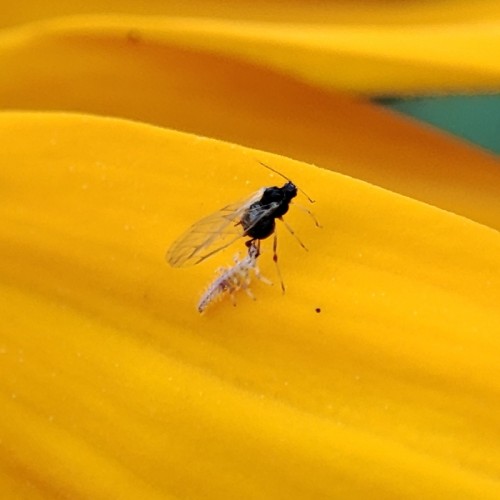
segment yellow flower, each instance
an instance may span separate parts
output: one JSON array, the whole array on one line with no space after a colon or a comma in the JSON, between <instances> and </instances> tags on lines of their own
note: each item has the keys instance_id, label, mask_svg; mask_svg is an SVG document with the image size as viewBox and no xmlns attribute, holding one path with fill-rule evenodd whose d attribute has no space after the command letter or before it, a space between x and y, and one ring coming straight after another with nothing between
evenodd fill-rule
<instances>
[{"instance_id":1,"label":"yellow flower","mask_svg":"<svg viewBox=\"0 0 500 500\"><path fill-rule=\"evenodd\" d=\"M5 498L499 498L500 437L497 429L500 340L500 247L498 199L500 171L497 159L466 144L388 113L360 99L356 93L450 90L465 86L479 90L495 84L499 59L484 49L499 43L480 21L495 3L442 2L456 8L453 30L435 25L444 11L422 6L411 7L409 27L394 26L402 13L382 5L374 9L379 26L368 27L362 11L340 7L339 27L333 28L328 8L302 21L297 4L279 23L274 5L266 18L256 7L243 18L244 3L218 18L99 16L51 20L5 29L0 34L0 105L13 110L0 113L0 293L3 313L0 346L2 472L0 490ZM280 267L288 290L282 296L272 261L272 242L265 240L259 266L276 286L252 282L256 303L239 293L236 308L227 299L200 317L195 302L219 265L228 265L236 251L244 252L243 240L192 268L172 269L163 260L168 244L198 219L262 187L284 182L257 162L272 164L318 201L310 207L324 227L317 229L306 214L292 207L286 219L310 250L306 253L278 222ZM471 62L457 56L467 39L479 56ZM121 11L139 13L139 5L128 1ZM297 204L309 203L299 192Z\"/></svg>"}]
</instances>

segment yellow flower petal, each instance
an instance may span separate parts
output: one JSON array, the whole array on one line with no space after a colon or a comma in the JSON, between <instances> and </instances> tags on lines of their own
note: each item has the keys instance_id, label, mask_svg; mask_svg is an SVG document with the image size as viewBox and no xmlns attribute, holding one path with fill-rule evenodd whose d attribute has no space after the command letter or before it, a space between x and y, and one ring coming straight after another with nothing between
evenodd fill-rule
<instances>
[{"instance_id":1,"label":"yellow flower petal","mask_svg":"<svg viewBox=\"0 0 500 500\"><path fill-rule=\"evenodd\" d=\"M125 24L107 19L103 26L96 27L82 20L60 26L56 23L16 30L0 39L0 105L4 108L77 110L142 120L275 152L330 168L357 177L465 216L496 228L500 228L500 165L497 159L468 145L363 102L358 102L343 94L321 91L268 70L217 56L174 47L160 38L169 32L151 28L152 21L134 18ZM166 30L169 25L155 21Z\"/></svg>"},{"instance_id":2,"label":"yellow flower petal","mask_svg":"<svg viewBox=\"0 0 500 500\"><path fill-rule=\"evenodd\" d=\"M1 113L0 295L3 306L0 371L2 464L15 474L0 476L0 490L19 494L29 485L38 497L205 498L499 498L500 441L495 416L499 413L500 237L497 232L454 215L337 174L253 150L129 122L78 115ZM167 245L193 221L261 186L277 183L255 160L262 160L281 170L317 199L313 208L324 227L317 230L305 215L293 210L286 217L311 249L306 254L280 225L280 261L288 289L283 297L277 288L254 283L257 303L238 295L238 308L225 301L202 317L193 309L198 295L218 264L228 263L241 243L201 265L182 270L169 268L162 259ZM267 241L260 265L269 277L274 273Z\"/></svg>"},{"instance_id":3,"label":"yellow flower petal","mask_svg":"<svg viewBox=\"0 0 500 500\"><path fill-rule=\"evenodd\" d=\"M90 34L99 29L109 33L128 29L138 38L142 33L134 30L135 24L147 30L149 42L167 43L182 48L219 54L270 67L315 85L365 94L404 94L458 91L496 91L500 78L500 63L497 55L500 51L499 21L495 19L454 25L442 24L404 26L348 26L295 23L270 23L191 18L141 18L115 15L60 19L36 24L27 30L50 30L63 36L69 30Z\"/></svg>"},{"instance_id":4,"label":"yellow flower petal","mask_svg":"<svg viewBox=\"0 0 500 500\"><path fill-rule=\"evenodd\" d=\"M146 2L139 0L108 0L104 3L100 0L87 0L84 5L78 1L69 0L64 2L57 0L48 0L41 2L34 0L6 4L0 23L0 27L66 15L107 13L114 12L144 15L160 15L172 17L195 17L263 21L324 24L407 24L411 23L422 24L477 22L499 18L500 8L497 0L441 0L432 2L408 1L402 3L381 1L359 2L346 1L324 2L269 0L240 0L236 2L220 2L220 0L170 0L166 2Z\"/></svg>"}]
</instances>

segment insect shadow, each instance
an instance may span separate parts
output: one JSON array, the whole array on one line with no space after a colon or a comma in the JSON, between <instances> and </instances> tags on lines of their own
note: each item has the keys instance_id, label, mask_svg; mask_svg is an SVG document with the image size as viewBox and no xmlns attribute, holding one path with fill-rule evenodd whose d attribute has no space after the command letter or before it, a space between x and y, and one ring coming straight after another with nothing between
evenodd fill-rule
<instances>
[{"instance_id":1,"label":"insect shadow","mask_svg":"<svg viewBox=\"0 0 500 500\"><path fill-rule=\"evenodd\" d=\"M275 262L283 293L285 288L278 262L276 224L276 219L282 221L286 228L295 238L303 249L308 250L290 225L282 218L288 212L291 201L296 197L299 190L304 194L310 203L315 203L304 191L300 189L287 177L271 167L259 161L261 165L284 178L287 182L281 187L275 186L262 188L245 200L228 205L195 223L171 245L166 254L166 260L172 267L179 267L198 264L216 253L229 246L241 237L249 238L245 243L249 251L253 245L260 251L260 242L273 234L273 261ZM304 207L293 204L311 216L317 227L321 227L311 211Z\"/></svg>"}]
</instances>

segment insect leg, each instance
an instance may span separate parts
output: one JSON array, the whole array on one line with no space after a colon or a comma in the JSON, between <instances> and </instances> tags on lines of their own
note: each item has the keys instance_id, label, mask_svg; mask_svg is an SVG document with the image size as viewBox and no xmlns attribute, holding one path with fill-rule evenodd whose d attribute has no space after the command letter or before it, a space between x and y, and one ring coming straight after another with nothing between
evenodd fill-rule
<instances>
[{"instance_id":1,"label":"insect leg","mask_svg":"<svg viewBox=\"0 0 500 500\"><path fill-rule=\"evenodd\" d=\"M234 307L238 306L237 305L235 294L235 292L234 290L230 290L230 294L229 292L231 302L233 306Z\"/></svg>"},{"instance_id":2,"label":"insect leg","mask_svg":"<svg viewBox=\"0 0 500 500\"><path fill-rule=\"evenodd\" d=\"M281 284L282 291L283 295L285 292L285 288L280 269L278 262L277 247L277 233L275 230L274 234L273 243L273 260L275 263L279 279Z\"/></svg>"},{"instance_id":3,"label":"insect leg","mask_svg":"<svg viewBox=\"0 0 500 500\"><path fill-rule=\"evenodd\" d=\"M295 238L300 245L304 250L308 251L308 248L307 248L296 234L292 227L282 218L279 219L283 222L283 223L287 229Z\"/></svg>"},{"instance_id":4,"label":"insect leg","mask_svg":"<svg viewBox=\"0 0 500 500\"><path fill-rule=\"evenodd\" d=\"M322 226L318 221L312 211L302 205L295 203L290 203L294 205L293 206L301 210L309 215L313 220L317 228L322 228Z\"/></svg>"},{"instance_id":5,"label":"insect leg","mask_svg":"<svg viewBox=\"0 0 500 500\"><path fill-rule=\"evenodd\" d=\"M233 258L233 261L235 265L238 264L238 263L240 259L240 254L238 253L236 253Z\"/></svg>"},{"instance_id":6,"label":"insect leg","mask_svg":"<svg viewBox=\"0 0 500 500\"><path fill-rule=\"evenodd\" d=\"M259 280L267 285L273 285L272 281L271 281L260 273L260 269L257 267L254 268L254 273L257 278Z\"/></svg>"},{"instance_id":7,"label":"insect leg","mask_svg":"<svg viewBox=\"0 0 500 500\"><path fill-rule=\"evenodd\" d=\"M255 295L253 293L249 287L248 286L244 286L246 287L243 287L246 293L251 299L255 301L256 299Z\"/></svg>"},{"instance_id":8,"label":"insect leg","mask_svg":"<svg viewBox=\"0 0 500 500\"><path fill-rule=\"evenodd\" d=\"M248 249L248 256L254 261L252 266L253 272L257 279L258 279L267 285L273 285L272 281L271 281L260 273L260 270L257 264L257 259L260 255L260 240L251 240L245 243Z\"/></svg>"}]
</instances>

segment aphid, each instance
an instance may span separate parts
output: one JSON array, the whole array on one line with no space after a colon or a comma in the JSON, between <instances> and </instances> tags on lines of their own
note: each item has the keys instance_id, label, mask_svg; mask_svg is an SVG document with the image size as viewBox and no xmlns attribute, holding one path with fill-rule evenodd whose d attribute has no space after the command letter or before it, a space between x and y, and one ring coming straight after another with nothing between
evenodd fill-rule
<instances>
[{"instance_id":1,"label":"aphid","mask_svg":"<svg viewBox=\"0 0 500 500\"><path fill-rule=\"evenodd\" d=\"M268 279L261 275L257 265L257 259L260 255L260 251L257 244L252 243L248 247L248 252L245 258L240 260L237 254L235 257L233 266L219 269L219 275L208 287L200 299L197 306L198 312L202 313L212 304L228 294L235 306L236 304L234 296L238 290L243 289L255 301L255 297L249 288L251 281L251 271L260 280L267 284L272 284Z\"/></svg>"},{"instance_id":2,"label":"aphid","mask_svg":"<svg viewBox=\"0 0 500 500\"><path fill-rule=\"evenodd\" d=\"M252 244L268 237L274 233L273 252L273 259L277 266L277 239L275 229L275 219L281 220L303 248L307 250L304 244L300 241L291 227L283 220L283 216L287 213L291 202L297 195L298 189L294 183L287 177L261 162L258 162L288 181L281 187L274 186L261 189L244 201L228 205L215 213L200 220L192 226L177 240L173 243L167 253L166 258L170 265L176 267L197 264L228 246L241 237L248 237L246 244L249 249ZM311 212L303 208L314 220L317 226L320 226ZM278 267L277 267L283 291L284 287ZM314 201L304 193L311 203Z\"/></svg>"}]
</instances>

